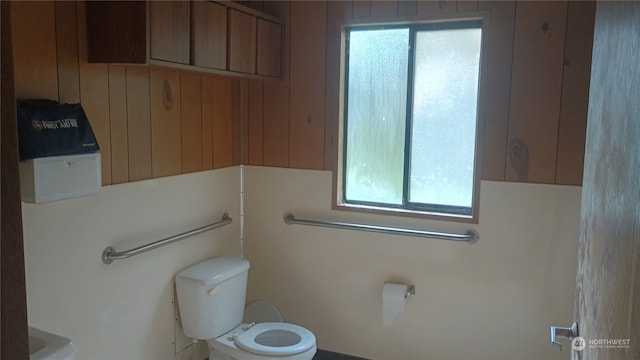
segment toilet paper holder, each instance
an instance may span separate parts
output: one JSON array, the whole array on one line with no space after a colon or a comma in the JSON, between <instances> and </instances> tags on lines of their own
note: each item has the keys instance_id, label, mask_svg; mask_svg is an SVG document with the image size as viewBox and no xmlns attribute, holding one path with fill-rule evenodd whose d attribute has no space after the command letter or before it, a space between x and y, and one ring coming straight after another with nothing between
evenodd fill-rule
<instances>
[{"instance_id":1,"label":"toilet paper holder","mask_svg":"<svg viewBox=\"0 0 640 360\"><path fill-rule=\"evenodd\" d=\"M404 297L406 299L408 299L410 296L415 295L415 286L413 285L404 285L406 287ZM386 282L383 284L395 284L391 282L390 282ZM403 285L404 284L397 284L399 285Z\"/></svg>"},{"instance_id":2,"label":"toilet paper holder","mask_svg":"<svg viewBox=\"0 0 640 360\"><path fill-rule=\"evenodd\" d=\"M413 285L407 285L407 288L405 292L405 299L409 298L410 296L415 295L415 286Z\"/></svg>"}]
</instances>

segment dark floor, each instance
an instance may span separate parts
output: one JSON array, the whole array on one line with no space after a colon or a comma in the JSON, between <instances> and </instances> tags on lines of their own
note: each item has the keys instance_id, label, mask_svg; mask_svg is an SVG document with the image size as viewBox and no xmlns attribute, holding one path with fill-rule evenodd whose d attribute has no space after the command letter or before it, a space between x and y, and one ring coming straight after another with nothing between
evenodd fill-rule
<instances>
[{"instance_id":1,"label":"dark floor","mask_svg":"<svg viewBox=\"0 0 640 360\"><path fill-rule=\"evenodd\" d=\"M314 360L368 360L366 359L360 358L358 357L331 352L319 349L313 359Z\"/></svg>"}]
</instances>

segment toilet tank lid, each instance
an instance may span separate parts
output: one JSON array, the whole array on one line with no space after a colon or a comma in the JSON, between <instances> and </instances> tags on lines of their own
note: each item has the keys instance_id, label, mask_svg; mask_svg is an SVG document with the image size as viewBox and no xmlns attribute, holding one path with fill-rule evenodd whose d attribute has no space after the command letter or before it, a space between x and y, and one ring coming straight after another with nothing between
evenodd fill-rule
<instances>
[{"instance_id":1,"label":"toilet tank lid","mask_svg":"<svg viewBox=\"0 0 640 360\"><path fill-rule=\"evenodd\" d=\"M186 279L203 283L205 285L212 285L217 284L247 271L249 269L250 265L246 259L234 257L217 257L202 262L188 268L180 272L176 277L176 281L180 281L180 279Z\"/></svg>"}]
</instances>

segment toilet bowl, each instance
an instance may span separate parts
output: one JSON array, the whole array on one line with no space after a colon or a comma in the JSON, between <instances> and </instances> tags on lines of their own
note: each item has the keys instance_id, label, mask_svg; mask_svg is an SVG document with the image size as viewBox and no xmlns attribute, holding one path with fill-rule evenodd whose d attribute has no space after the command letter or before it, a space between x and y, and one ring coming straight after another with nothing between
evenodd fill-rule
<instances>
[{"instance_id":1,"label":"toilet bowl","mask_svg":"<svg viewBox=\"0 0 640 360\"><path fill-rule=\"evenodd\" d=\"M272 359L285 360L311 360L316 352L316 338L309 330L294 324L275 322L255 324L242 324L222 336L207 341L210 351L210 359L215 360L228 360L232 359L245 360L268 360Z\"/></svg>"},{"instance_id":2,"label":"toilet bowl","mask_svg":"<svg viewBox=\"0 0 640 360\"><path fill-rule=\"evenodd\" d=\"M278 321L283 319L274 306L263 302L257 302L249 306L248 317L254 317L258 321L269 318L274 320L256 324L255 322L243 322L244 309L249 263L246 259L221 257L207 260L184 270L176 275L176 290L180 315L184 334L188 337L207 341L210 352L209 360L311 360L316 352L316 339L312 332L300 326Z\"/></svg>"}]
</instances>

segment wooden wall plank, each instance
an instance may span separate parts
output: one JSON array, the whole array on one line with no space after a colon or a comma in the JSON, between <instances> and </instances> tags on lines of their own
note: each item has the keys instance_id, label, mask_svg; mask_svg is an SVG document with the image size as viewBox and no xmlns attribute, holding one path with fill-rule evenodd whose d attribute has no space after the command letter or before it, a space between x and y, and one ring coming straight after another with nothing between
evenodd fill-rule
<instances>
[{"instance_id":1,"label":"wooden wall plank","mask_svg":"<svg viewBox=\"0 0 640 360\"><path fill-rule=\"evenodd\" d=\"M433 1L419 0L417 6L417 13L426 15L442 13L449 13L456 12L457 6L457 2L454 0L445 0Z\"/></svg>"},{"instance_id":2,"label":"wooden wall plank","mask_svg":"<svg viewBox=\"0 0 640 360\"><path fill-rule=\"evenodd\" d=\"M357 19L360 18L367 18L371 16L371 1L365 0L354 0L352 5L353 9L353 17Z\"/></svg>"},{"instance_id":3,"label":"wooden wall plank","mask_svg":"<svg viewBox=\"0 0 640 360\"><path fill-rule=\"evenodd\" d=\"M109 75L108 74L109 87L109 107L110 129L111 151L112 175L112 184L124 183L129 181L128 146L127 96L126 87L126 68L122 65L108 65Z\"/></svg>"},{"instance_id":4,"label":"wooden wall plank","mask_svg":"<svg viewBox=\"0 0 640 360\"><path fill-rule=\"evenodd\" d=\"M197 74L187 73L181 73L180 89L181 95L181 120L182 154L182 173L202 171L202 99L201 76Z\"/></svg>"},{"instance_id":5,"label":"wooden wall plank","mask_svg":"<svg viewBox=\"0 0 640 360\"><path fill-rule=\"evenodd\" d=\"M232 135L232 82L230 78L210 77L205 80L210 83L211 89L210 99L203 99L203 103L207 101L211 103L214 116L213 119L213 167L218 168L227 167L232 165Z\"/></svg>"},{"instance_id":6,"label":"wooden wall plank","mask_svg":"<svg viewBox=\"0 0 640 360\"><path fill-rule=\"evenodd\" d=\"M595 12L596 2L578 1L571 1L568 6L566 43L565 47L561 110L558 135L558 145L556 165L556 184L573 185L582 185L584 149L586 133L589 93Z\"/></svg>"},{"instance_id":7,"label":"wooden wall plank","mask_svg":"<svg viewBox=\"0 0 640 360\"><path fill-rule=\"evenodd\" d=\"M392 17L397 15L398 7L398 1L378 0L371 2L371 17Z\"/></svg>"},{"instance_id":8,"label":"wooden wall plank","mask_svg":"<svg viewBox=\"0 0 640 360\"><path fill-rule=\"evenodd\" d=\"M201 138L202 144L202 166L203 170L208 170L213 169L213 120L215 115L212 102L210 100L213 96L212 94L213 90L212 85L213 79L210 77L202 77L201 83L202 89L201 98L202 134Z\"/></svg>"},{"instance_id":9,"label":"wooden wall plank","mask_svg":"<svg viewBox=\"0 0 640 360\"><path fill-rule=\"evenodd\" d=\"M132 181L148 179L152 178L151 137L150 82L149 70L147 67L133 66L127 66L126 71L128 134L128 150L129 180Z\"/></svg>"},{"instance_id":10,"label":"wooden wall plank","mask_svg":"<svg viewBox=\"0 0 640 360\"><path fill-rule=\"evenodd\" d=\"M182 101L180 105L181 112L180 114L182 126L182 174L202 170L202 93L201 78L199 74L185 73L180 73L180 97Z\"/></svg>"},{"instance_id":11,"label":"wooden wall plank","mask_svg":"<svg viewBox=\"0 0 640 360\"><path fill-rule=\"evenodd\" d=\"M180 73L167 70L151 69L150 74L151 131L152 165L152 173L154 178L159 177L180 174L182 169L181 162L181 118Z\"/></svg>"},{"instance_id":12,"label":"wooden wall plank","mask_svg":"<svg viewBox=\"0 0 640 360\"><path fill-rule=\"evenodd\" d=\"M108 68L106 64L87 64L87 57L86 25L85 18L85 2L77 2L77 12L79 67L80 93L80 100L95 134L100 148L102 168L102 184L107 185L111 184L111 143L110 134L109 101Z\"/></svg>"},{"instance_id":13,"label":"wooden wall plank","mask_svg":"<svg viewBox=\"0 0 640 360\"><path fill-rule=\"evenodd\" d=\"M58 95L60 103L80 103L78 49L76 3L71 1L55 1L55 31L56 37L57 59Z\"/></svg>"},{"instance_id":14,"label":"wooden wall plank","mask_svg":"<svg viewBox=\"0 0 640 360\"><path fill-rule=\"evenodd\" d=\"M264 9L264 1L246 1L242 3L244 4L243 5L248 7L259 11L263 11Z\"/></svg>"},{"instance_id":15,"label":"wooden wall plank","mask_svg":"<svg viewBox=\"0 0 640 360\"><path fill-rule=\"evenodd\" d=\"M235 79L232 83L232 162L234 166L248 163L248 121L248 81Z\"/></svg>"},{"instance_id":16,"label":"wooden wall plank","mask_svg":"<svg viewBox=\"0 0 640 360\"><path fill-rule=\"evenodd\" d=\"M264 95L262 82L253 81L249 82L248 97L248 165L263 165L263 153L262 149L263 145L263 99Z\"/></svg>"},{"instance_id":17,"label":"wooden wall plank","mask_svg":"<svg viewBox=\"0 0 640 360\"><path fill-rule=\"evenodd\" d=\"M80 85L81 103L91 125L100 147L101 159L102 185L111 185L111 139L109 117L108 89L108 74L106 70L106 65L95 68L85 68L82 64L80 67Z\"/></svg>"},{"instance_id":18,"label":"wooden wall plank","mask_svg":"<svg viewBox=\"0 0 640 360\"><path fill-rule=\"evenodd\" d=\"M241 80L235 79L232 82L232 123L232 166L242 165L241 164L242 147L249 145L243 142L241 131L242 131L241 124L243 120L242 117L242 111L246 109L247 105L246 100L242 101L241 98L243 95L243 90L241 86Z\"/></svg>"},{"instance_id":19,"label":"wooden wall plank","mask_svg":"<svg viewBox=\"0 0 640 360\"><path fill-rule=\"evenodd\" d=\"M327 2L326 65L325 98L326 107L325 105L324 168L328 170L334 169L334 163L338 156L337 152L339 117L340 91L340 84L341 40L341 19L348 19L352 17L353 13L352 3L340 1L338 2ZM406 3L402 1L399 3Z\"/></svg>"},{"instance_id":20,"label":"wooden wall plank","mask_svg":"<svg viewBox=\"0 0 640 360\"><path fill-rule=\"evenodd\" d=\"M325 88L326 32L326 2L314 2L292 2L291 7L291 87L289 152L290 166L297 168L324 169Z\"/></svg>"},{"instance_id":21,"label":"wooden wall plank","mask_svg":"<svg viewBox=\"0 0 640 360\"><path fill-rule=\"evenodd\" d=\"M239 125L238 129L239 131L240 139L238 142L239 146L235 146L234 150L239 150L239 162L235 162L234 165L248 164L248 140L249 132L248 134L249 122L249 102L248 98L249 92L249 80L242 80L238 82L240 86L240 97L234 98L234 102L237 99L241 104L239 121L234 117L234 123Z\"/></svg>"},{"instance_id":22,"label":"wooden wall plank","mask_svg":"<svg viewBox=\"0 0 640 360\"><path fill-rule=\"evenodd\" d=\"M290 59L290 26L285 25L283 44L283 72L282 81L272 82L265 82L264 87L264 96L263 109L264 113L263 122L263 164L266 166L272 166L285 167L289 166L289 122L290 92L290 71L289 67ZM290 24L290 7L291 3L287 1L268 1L264 3L265 11L273 14L282 20L286 24Z\"/></svg>"},{"instance_id":23,"label":"wooden wall plank","mask_svg":"<svg viewBox=\"0 0 640 360\"><path fill-rule=\"evenodd\" d=\"M491 17L484 28L486 42L483 48L483 57L481 73L482 88L481 98L483 102L481 132L482 138L480 143L481 149L480 153L482 170L482 180L505 181L505 165L507 149L512 58L515 17L515 2L492 1L488 2L482 1L479 9L491 12Z\"/></svg>"},{"instance_id":24,"label":"wooden wall plank","mask_svg":"<svg viewBox=\"0 0 640 360\"><path fill-rule=\"evenodd\" d=\"M479 2L478 0L473 0L469 1L457 1L456 4L456 12L462 13L469 12L474 12L478 10Z\"/></svg>"},{"instance_id":25,"label":"wooden wall plank","mask_svg":"<svg viewBox=\"0 0 640 360\"><path fill-rule=\"evenodd\" d=\"M508 145L509 159L506 166L506 180L511 181L524 181L540 183L553 183L555 179L555 166L558 125L559 121L567 6L567 2L518 2L516 6L516 23L514 41Z\"/></svg>"},{"instance_id":26,"label":"wooden wall plank","mask_svg":"<svg viewBox=\"0 0 640 360\"><path fill-rule=\"evenodd\" d=\"M13 1L11 5L12 27L16 99L43 98L47 99L58 100L58 86L56 52L56 32L54 3L46 1L25 2Z\"/></svg>"},{"instance_id":27,"label":"wooden wall plank","mask_svg":"<svg viewBox=\"0 0 640 360\"><path fill-rule=\"evenodd\" d=\"M398 9L397 11L399 16L411 16L417 14L417 5L418 1L405 0L402 0L398 1Z\"/></svg>"}]
</instances>

